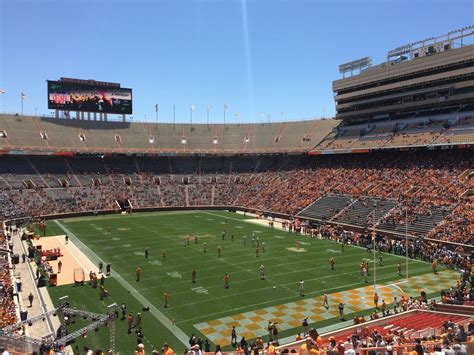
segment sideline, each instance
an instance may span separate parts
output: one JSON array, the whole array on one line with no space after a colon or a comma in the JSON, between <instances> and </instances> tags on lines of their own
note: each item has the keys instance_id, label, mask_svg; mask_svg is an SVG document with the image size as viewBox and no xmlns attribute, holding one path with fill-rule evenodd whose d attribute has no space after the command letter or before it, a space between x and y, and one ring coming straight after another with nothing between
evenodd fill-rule
<instances>
[{"instance_id":1,"label":"sideline","mask_svg":"<svg viewBox=\"0 0 474 355\"><path fill-rule=\"evenodd\" d=\"M133 297L142 304L148 306L150 313L154 315L156 319L165 326L183 345L188 346L188 336L178 327L172 324L172 321L168 318L137 290L118 273L117 273L112 270L112 275L124 288L128 290ZM83 252L92 261L107 263L100 258L90 249L66 227L62 223L57 220L53 220L69 237L73 241L77 248Z\"/></svg>"},{"instance_id":2,"label":"sideline","mask_svg":"<svg viewBox=\"0 0 474 355\"><path fill-rule=\"evenodd\" d=\"M79 265L83 268L85 277L87 273L88 268L84 266L84 264L79 259L73 251L69 244L66 245L63 241L64 237L64 235L60 236L54 236L57 237L57 241L66 249L70 252L74 260L76 260ZM99 268L94 265L95 270L98 274L98 269ZM81 251L73 242L70 243L73 245ZM88 257L84 254L82 255L86 258ZM84 281L85 283L86 281L86 276Z\"/></svg>"}]
</instances>

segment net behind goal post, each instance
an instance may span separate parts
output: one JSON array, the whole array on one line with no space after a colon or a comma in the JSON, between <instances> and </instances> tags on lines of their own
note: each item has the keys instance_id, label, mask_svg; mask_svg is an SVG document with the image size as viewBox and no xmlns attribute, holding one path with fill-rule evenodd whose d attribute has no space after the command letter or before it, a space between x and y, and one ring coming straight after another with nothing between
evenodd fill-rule
<instances>
[{"instance_id":1,"label":"net behind goal post","mask_svg":"<svg viewBox=\"0 0 474 355\"><path fill-rule=\"evenodd\" d=\"M83 284L85 280L85 274L83 269L81 268L75 268L74 271L74 282L77 284Z\"/></svg>"}]
</instances>

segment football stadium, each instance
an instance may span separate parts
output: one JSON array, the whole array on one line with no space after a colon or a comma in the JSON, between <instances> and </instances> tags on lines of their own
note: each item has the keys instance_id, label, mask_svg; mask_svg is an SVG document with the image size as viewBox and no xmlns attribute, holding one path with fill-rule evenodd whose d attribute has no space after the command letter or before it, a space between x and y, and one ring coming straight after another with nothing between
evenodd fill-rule
<instances>
[{"instance_id":1,"label":"football stadium","mask_svg":"<svg viewBox=\"0 0 474 355\"><path fill-rule=\"evenodd\" d=\"M474 26L469 25L420 39L413 28L392 50L378 43L380 61L367 56L340 64L328 63L339 75L317 85L330 89L335 112L306 118L282 113L277 121L264 112L247 121L226 102L217 107L188 104L177 116L175 104L155 103L143 120L145 91L140 82L127 79L134 75L133 66L104 76L91 68L97 79L76 75L68 67L81 65L71 53L53 52L58 66L41 74L38 104L33 115L27 87L18 93L10 88L10 59L6 54L0 80L0 256L1 354L204 354L388 354L474 354ZM2 5L4 21L15 5L7 1ZM111 60L120 51L101 53ZM250 14L251 4L243 1L242 9ZM217 121L209 118L218 109L221 113ZM170 36L179 39L172 26Z\"/></svg>"}]
</instances>

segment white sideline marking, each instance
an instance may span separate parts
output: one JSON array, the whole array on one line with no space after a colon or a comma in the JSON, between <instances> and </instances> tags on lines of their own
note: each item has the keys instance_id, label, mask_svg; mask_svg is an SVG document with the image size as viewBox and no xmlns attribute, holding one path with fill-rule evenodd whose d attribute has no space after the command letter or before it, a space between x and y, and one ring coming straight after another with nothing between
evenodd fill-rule
<instances>
[{"instance_id":1,"label":"white sideline marking","mask_svg":"<svg viewBox=\"0 0 474 355\"><path fill-rule=\"evenodd\" d=\"M119 273L112 271L113 275L116 279L125 289L129 290L131 295L139 302L144 305L148 305L151 314L153 314L157 320L171 332L183 345L188 346L188 336L178 327L174 325L170 320L136 289L125 280ZM70 230L57 220L53 220L68 236L74 240L76 246L82 251L86 251L86 255L88 254L96 259L96 260L101 261L105 264L107 263L101 259L73 233Z\"/></svg>"},{"instance_id":2,"label":"white sideline marking","mask_svg":"<svg viewBox=\"0 0 474 355\"><path fill-rule=\"evenodd\" d=\"M63 245L66 250L67 248L72 256L82 268L84 271L85 273L87 269L76 256L68 246L62 240L62 238L57 238L57 242L58 241ZM86 257L88 256L83 255ZM71 243L74 244L74 243L75 242ZM85 279L84 282L86 281Z\"/></svg>"}]
</instances>

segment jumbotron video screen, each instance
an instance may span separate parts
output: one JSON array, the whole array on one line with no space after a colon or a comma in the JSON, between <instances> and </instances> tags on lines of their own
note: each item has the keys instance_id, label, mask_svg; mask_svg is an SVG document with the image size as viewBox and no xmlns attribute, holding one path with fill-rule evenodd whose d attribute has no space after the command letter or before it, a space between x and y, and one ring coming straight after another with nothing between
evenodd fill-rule
<instances>
[{"instance_id":1,"label":"jumbotron video screen","mask_svg":"<svg viewBox=\"0 0 474 355\"><path fill-rule=\"evenodd\" d=\"M56 81L48 81L48 108L56 110L73 111L96 112L115 114L132 114L132 90L127 88L99 87L75 83L67 83Z\"/></svg>"}]
</instances>

